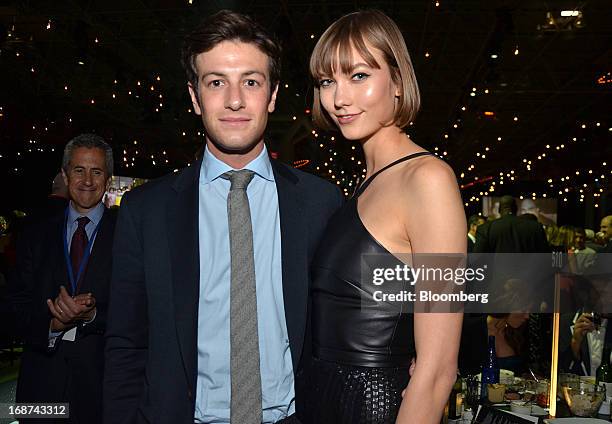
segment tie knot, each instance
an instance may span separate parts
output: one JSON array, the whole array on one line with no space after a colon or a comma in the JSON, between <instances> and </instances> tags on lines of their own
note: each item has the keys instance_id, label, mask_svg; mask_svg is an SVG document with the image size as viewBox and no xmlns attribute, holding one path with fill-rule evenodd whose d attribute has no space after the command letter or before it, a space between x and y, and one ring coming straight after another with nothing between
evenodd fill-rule
<instances>
[{"instance_id":1,"label":"tie knot","mask_svg":"<svg viewBox=\"0 0 612 424\"><path fill-rule=\"evenodd\" d=\"M223 178L230 180L231 184L230 191L237 190L246 190L247 186L251 181L254 175L254 172L246 169L236 171L232 170L227 172L222 175L222 179Z\"/></svg>"},{"instance_id":2,"label":"tie knot","mask_svg":"<svg viewBox=\"0 0 612 424\"><path fill-rule=\"evenodd\" d=\"M78 228L83 229L84 229L86 225L90 222L90 219L88 217L84 216L77 218Z\"/></svg>"}]
</instances>

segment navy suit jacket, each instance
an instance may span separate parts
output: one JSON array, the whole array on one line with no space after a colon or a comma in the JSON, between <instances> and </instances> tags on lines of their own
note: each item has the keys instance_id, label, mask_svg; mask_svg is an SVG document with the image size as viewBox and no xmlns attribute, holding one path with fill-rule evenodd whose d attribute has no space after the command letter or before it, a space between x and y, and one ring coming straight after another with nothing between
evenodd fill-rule
<instances>
[{"instance_id":1,"label":"navy suit jacket","mask_svg":"<svg viewBox=\"0 0 612 424\"><path fill-rule=\"evenodd\" d=\"M116 218L114 211L108 210L104 211L79 293L91 292L96 299L96 317L92 323L77 325L76 342L64 342L59 338L53 348L49 348L49 327L52 316L45 299L55 299L61 285L69 288L63 241L66 236L64 232L65 205L63 209L58 207L49 216L41 217L29 225L18 242L17 268L11 280L11 299L17 330L25 342L25 350L22 358L16 396L17 402L56 402L64 399L73 378L86 378L93 384L83 396L84 408L101 411L101 388L103 371L104 341L103 337L106 323L110 281L111 255ZM81 358L66 371L66 352L68 348L70 357Z\"/></svg>"},{"instance_id":2,"label":"navy suit jacket","mask_svg":"<svg viewBox=\"0 0 612 424\"><path fill-rule=\"evenodd\" d=\"M198 182L201 165L199 161L183 171L146 184L127 194L122 201L115 237L109 318L106 336L106 352L104 394L104 422L108 424L123 423L193 423L196 393L199 280ZM342 204L342 196L335 186L319 178L272 160L279 204L281 233L282 278L286 320L294 372L299 375L301 358L308 356L310 348L307 325L310 262L329 217Z\"/></svg>"}]
</instances>

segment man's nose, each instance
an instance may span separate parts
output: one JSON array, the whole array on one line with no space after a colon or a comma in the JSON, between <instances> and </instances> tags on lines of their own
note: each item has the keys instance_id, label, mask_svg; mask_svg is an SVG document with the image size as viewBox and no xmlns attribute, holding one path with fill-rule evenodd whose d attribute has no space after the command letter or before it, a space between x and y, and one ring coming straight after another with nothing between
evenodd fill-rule
<instances>
[{"instance_id":1,"label":"man's nose","mask_svg":"<svg viewBox=\"0 0 612 424\"><path fill-rule=\"evenodd\" d=\"M93 185L94 177L93 172L89 171L85 171L83 174L83 180L82 180L84 184L89 186Z\"/></svg>"},{"instance_id":2,"label":"man's nose","mask_svg":"<svg viewBox=\"0 0 612 424\"><path fill-rule=\"evenodd\" d=\"M230 86L227 91L227 94L225 107L235 111L240 109L244 107L244 97L240 86Z\"/></svg>"}]
</instances>

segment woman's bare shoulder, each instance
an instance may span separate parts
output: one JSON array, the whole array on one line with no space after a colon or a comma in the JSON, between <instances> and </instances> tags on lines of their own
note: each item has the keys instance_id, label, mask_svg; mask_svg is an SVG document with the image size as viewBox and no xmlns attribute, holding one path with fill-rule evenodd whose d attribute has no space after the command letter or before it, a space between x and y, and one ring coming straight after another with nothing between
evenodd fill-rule
<instances>
[{"instance_id":1,"label":"woman's bare shoulder","mask_svg":"<svg viewBox=\"0 0 612 424\"><path fill-rule=\"evenodd\" d=\"M457 182L454 171L446 162L432 155L433 156L421 157L410 161L402 170L402 182L401 187L409 194L420 194L425 195L432 190L440 190L444 191L449 190L453 191L457 190Z\"/></svg>"}]
</instances>

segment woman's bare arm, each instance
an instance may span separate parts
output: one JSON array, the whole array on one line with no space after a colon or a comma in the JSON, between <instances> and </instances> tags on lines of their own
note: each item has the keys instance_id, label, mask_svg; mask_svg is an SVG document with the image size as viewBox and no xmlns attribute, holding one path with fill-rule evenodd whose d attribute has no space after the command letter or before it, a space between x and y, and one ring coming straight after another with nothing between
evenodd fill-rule
<instances>
[{"instance_id":1,"label":"woman's bare arm","mask_svg":"<svg viewBox=\"0 0 612 424\"><path fill-rule=\"evenodd\" d=\"M466 223L462 202L453 171L444 163L432 158L424 160L416 167L407 172L405 185L406 195L411 201L405 205L404 223L413 253L465 253L467 248ZM414 313L414 330L417 355L416 366L402 402L397 420L398 424L414 423L419 424L438 424L441 417L451 389L456 379L457 361L463 315L459 313Z\"/></svg>"}]
</instances>

